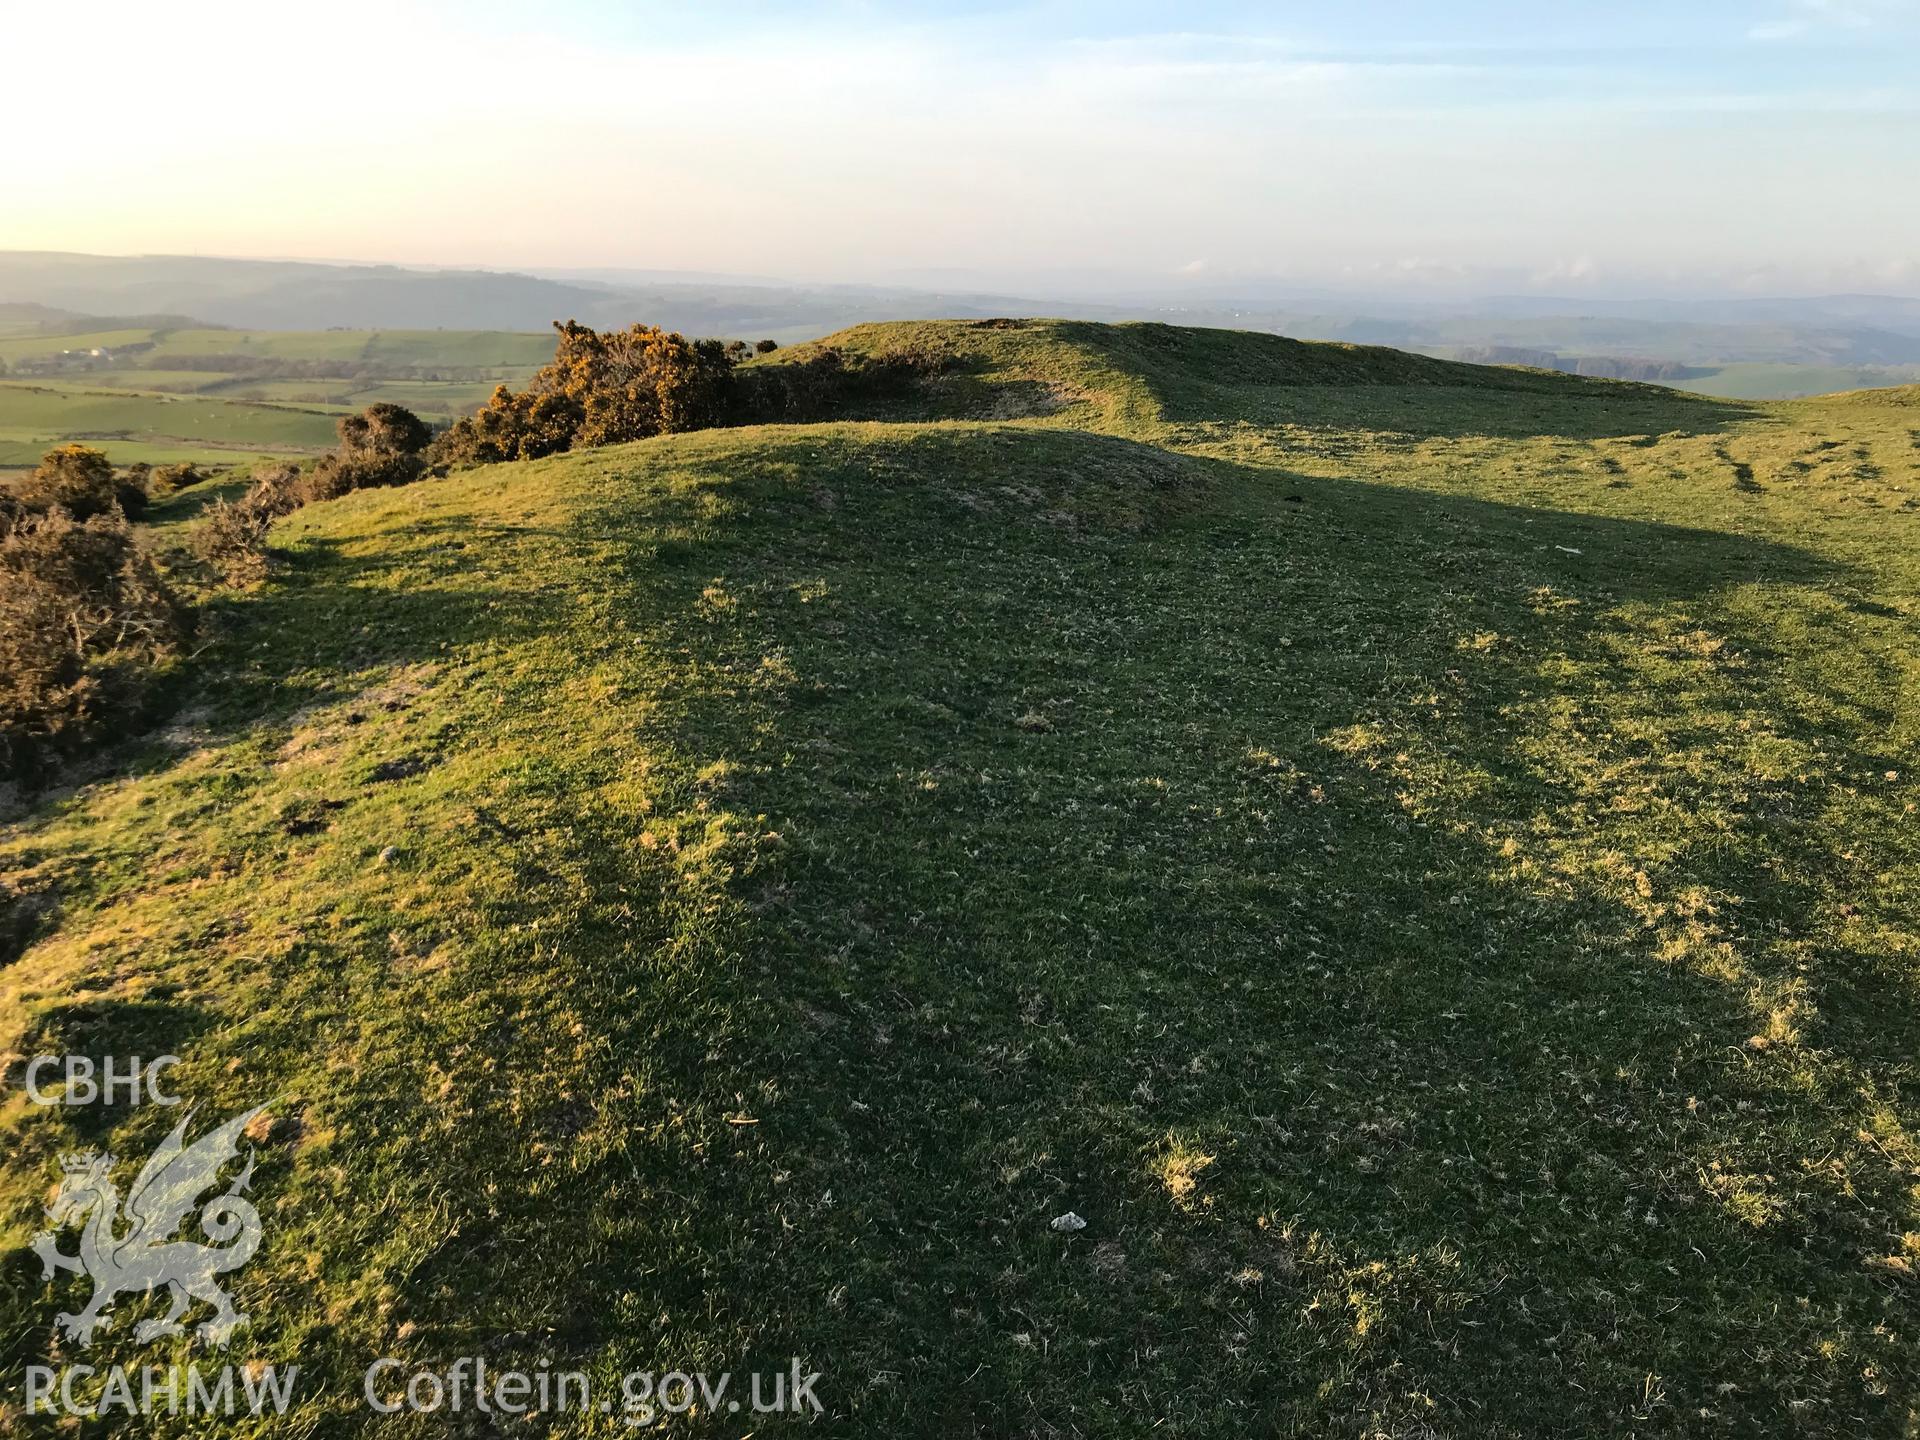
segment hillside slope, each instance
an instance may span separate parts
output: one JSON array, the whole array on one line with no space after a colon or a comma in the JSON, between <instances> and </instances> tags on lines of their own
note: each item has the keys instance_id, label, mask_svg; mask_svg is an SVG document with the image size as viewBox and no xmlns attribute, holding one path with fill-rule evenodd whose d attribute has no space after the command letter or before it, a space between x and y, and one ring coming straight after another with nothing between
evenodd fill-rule
<instances>
[{"instance_id":1,"label":"hillside slope","mask_svg":"<svg viewBox=\"0 0 1920 1440\"><path fill-rule=\"evenodd\" d=\"M1660 387L1588 380L1553 372L1466 364L1369 345L1303 341L1257 332L1195 329L1156 323L1103 324L1072 320L993 319L898 322L862 325L775 353L753 363L776 366L803 362L827 347L858 357L897 353L947 356L953 368L931 394L929 414L1000 417L1057 416L1061 423L1165 439L1167 424L1287 418L1313 419L1350 425L1383 416L1375 408L1481 403L1483 417L1521 425L1535 413L1528 401L1553 399L1565 406L1605 406L1608 424L1617 424L1637 413L1712 417L1713 406L1677 407L1671 393ZM1449 391L1452 400L1423 393Z\"/></svg>"},{"instance_id":2,"label":"hillside slope","mask_svg":"<svg viewBox=\"0 0 1920 1440\"><path fill-rule=\"evenodd\" d=\"M319 1433L438 1434L488 1417L372 1416L360 1393L371 1358L585 1370L612 1394L625 1371L815 1370L833 1434L1537 1435L1902 1434L1916 1422L1917 1045L1920 408L1884 397L1741 407L1640 387L1236 336L1039 323L848 331L840 346L947 345L958 363L917 419L707 431L349 496L282 521L283 574L228 604L171 729L83 785L19 807L0 844L0 878L58 905L0 977L0 1050L185 1056L170 1083L214 1117L273 1102L253 1181L269 1239L233 1289L252 1320L232 1356L300 1364L303 1422ZM49 1328L85 1284L45 1281L27 1249L63 1149L146 1155L176 1113L35 1109L8 1091L1 1310L11 1365L71 1360ZM186 1340L135 1346L132 1296L87 1363L200 1356ZM691 1434L768 1433L768 1418L703 1410L676 1423ZM627 1434L618 1414L560 1417L554 1434ZM248 1433L171 1416L153 1434Z\"/></svg>"}]
</instances>

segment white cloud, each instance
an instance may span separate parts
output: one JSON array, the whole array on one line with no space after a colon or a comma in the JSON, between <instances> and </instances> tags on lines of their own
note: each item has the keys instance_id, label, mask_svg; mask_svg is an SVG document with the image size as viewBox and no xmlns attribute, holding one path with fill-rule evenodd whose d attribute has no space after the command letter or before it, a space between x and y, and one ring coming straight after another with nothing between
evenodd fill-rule
<instances>
[{"instance_id":1,"label":"white cloud","mask_svg":"<svg viewBox=\"0 0 1920 1440\"><path fill-rule=\"evenodd\" d=\"M1778 41L1806 36L1820 29L1862 30L1914 13L1914 0L1791 0L1791 13L1776 19L1756 24L1748 30L1748 38L1758 41Z\"/></svg>"},{"instance_id":2,"label":"white cloud","mask_svg":"<svg viewBox=\"0 0 1920 1440\"><path fill-rule=\"evenodd\" d=\"M1534 274L1531 278L1535 286L1548 287L1567 284L1585 287L1592 286L1601 279L1601 267L1592 256L1583 255L1560 260Z\"/></svg>"}]
</instances>

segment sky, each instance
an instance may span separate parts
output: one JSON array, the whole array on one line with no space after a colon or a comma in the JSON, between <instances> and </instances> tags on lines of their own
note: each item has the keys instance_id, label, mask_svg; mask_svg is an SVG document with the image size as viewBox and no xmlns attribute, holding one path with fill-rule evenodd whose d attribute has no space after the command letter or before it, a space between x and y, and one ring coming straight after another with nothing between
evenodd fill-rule
<instances>
[{"instance_id":1,"label":"sky","mask_svg":"<svg viewBox=\"0 0 1920 1440\"><path fill-rule=\"evenodd\" d=\"M1693 0L1652 3L1354 0L1344 4L904 3L336 0L310 4L0 0L10 64L0 168L0 248L343 259L498 268L691 270L810 280L991 285L1057 294L1241 287L1386 293L1803 294L1862 291L1920 294L1920 0Z\"/></svg>"}]
</instances>

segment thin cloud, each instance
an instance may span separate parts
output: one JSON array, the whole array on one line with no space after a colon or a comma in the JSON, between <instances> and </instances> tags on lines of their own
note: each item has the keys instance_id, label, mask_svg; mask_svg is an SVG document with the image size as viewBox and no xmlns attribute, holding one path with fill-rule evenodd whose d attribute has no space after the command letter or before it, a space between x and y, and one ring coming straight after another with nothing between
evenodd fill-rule
<instances>
[{"instance_id":1,"label":"thin cloud","mask_svg":"<svg viewBox=\"0 0 1920 1440\"><path fill-rule=\"evenodd\" d=\"M1793 14L1754 26L1748 33L1750 38L1758 40L1782 40L1811 34L1820 29L1861 30L1873 28L1885 21L1914 14L1913 0L1794 0L1791 7Z\"/></svg>"}]
</instances>

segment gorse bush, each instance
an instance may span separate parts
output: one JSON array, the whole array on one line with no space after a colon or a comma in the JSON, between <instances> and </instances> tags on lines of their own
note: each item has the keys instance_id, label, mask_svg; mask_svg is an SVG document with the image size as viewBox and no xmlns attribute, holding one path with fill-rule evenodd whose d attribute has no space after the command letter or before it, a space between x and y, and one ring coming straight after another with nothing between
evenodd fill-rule
<instances>
[{"instance_id":1,"label":"gorse bush","mask_svg":"<svg viewBox=\"0 0 1920 1440\"><path fill-rule=\"evenodd\" d=\"M18 774L48 748L110 727L137 711L149 668L176 649L187 629L188 615L117 508L77 520L62 506L43 514L17 513L0 530L0 771Z\"/></svg>"},{"instance_id":2,"label":"gorse bush","mask_svg":"<svg viewBox=\"0 0 1920 1440\"><path fill-rule=\"evenodd\" d=\"M957 362L950 353L925 347L899 347L870 356L851 354L827 345L793 362L750 367L735 374L731 407L737 423L806 422L845 417L850 409L880 404L912 394L923 381L947 372Z\"/></svg>"},{"instance_id":3,"label":"gorse bush","mask_svg":"<svg viewBox=\"0 0 1920 1440\"><path fill-rule=\"evenodd\" d=\"M417 455L425 451L433 437L431 429L412 412L398 405L386 402L376 402L357 414L341 417L336 427L344 450L356 454Z\"/></svg>"},{"instance_id":4,"label":"gorse bush","mask_svg":"<svg viewBox=\"0 0 1920 1440\"><path fill-rule=\"evenodd\" d=\"M210 508L193 534L192 546L195 556L209 566L224 584L237 587L252 585L266 578L270 567L265 535L273 517L221 499Z\"/></svg>"},{"instance_id":5,"label":"gorse bush","mask_svg":"<svg viewBox=\"0 0 1920 1440\"><path fill-rule=\"evenodd\" d=\"M149 493L157 496L173 493L204 482L209 474L188 461L176 464L156 467L150 471Z\"/></svg>"},{"instance_id":6,"label":"gorse bush","mask_svg":"<svg viewBox=\"0 0 1920 1440\"><path fill-rule=\"evenodd\" d=\"M538 457L581 446L610 444L723 423L733 362L719 341L695 342L653 326L635 325L624 331L600 332L572 321L555 325L559 338L554 358L517 394L502 385L481 411L456 423L439 443L438 457L457 463L482 463Z\"/></svg>"},{"instance_id":7,"label":"gorse bush","mask_svg":"<svg viewBox=\"0 0 1920 1440\"><path fill-rule=\"evenodd\" d=\"M421 478L427 467L419 455L377 451L342 451L323 456L303 479L301 504L336 498L356 490L391 487L409 484Z\"/></svg>"},{"instance_id":8,"label":"gorse bush","mask_svg":"<svg viewBox=\"0 0 1920 1440\"><path fill-rule=\"evenodd\" d=\"M499 385L485 407L472 416L460 419L435 442L434 456L454 464L486 464L538 458L570 449L582 419L582 408L562 395L548 393L516 392Z\"/></svg>"},{"instance_id":9,"label":"gorse bush","mask_svg":"<svg viewBox=\"0 0 1920 1440\"><path fill-rule=\"evenodd\" d=\"M110 459L99 451L77 444L66 444L48 452L36 468L12 486L13 497L28 513L43 514L57 508L81 520L119 510L136 519L145 509L148 496L136 479L117 477Z\"/></svg>"},{"instance_id":10,"label":"gorse bush","mask_svg":"<svg viewBox=\"0 0 1920 1440\"><path fill-rule=\"evenodd\" d=\"M746 360L778 350L776 342L696 341L651 326L635 325L624 331L599 332L570 320L555 326L559 339L554 358L518 393L502 385L478 413L460 420L434 444L433 458L452 464L496 463L722 425L827 418L848 407L902 392L953 363L945 353L900 351L873 357L853 356L828 347L791 363L748 367Z\"/></svg>"},{"instance_id":11,"label":"gorse bush","mask_svg":"<svg viewBox=\"0 0 1920 1440\"><path fill-rule=\"evenodd\" d=\"M316 495L314 477L300 471L297 466L282 463L257 472L250 490L237 502L216 501L193 532L192 545L194 555L213 570L223 583L238 587L259 583L271 571L266 538L272 522L313 499L330 497Z\"/></svg>"},{"instance_id":12,"label":"gorse bush","mask_svg":"<svg viewBox=\"0 0 1920 1440\"><path fill-rule=\"evenodd\" d=\"M680 335L643 324L605 334L571 321L558 328L560 337L554 360L534 376L533 390L548 389L578 404L582 418L573 438L576 445L605 445L718 424L731 367L719 342L690 342Z\"/></svg>"},{"instance_id":13,"label":"gorse bush","mask_svg":"<svg viewBox=\"0 0 1920 1440\"><path fill-rule=\"evenodd\" d=\"M432 430L412 412L392 403L378 402L353 415L342 417L337 425L342 448L323 457L305 480L303 503L335 498L355 490L403 485L419 479L427 469L423 455L433 438Z\"/></svg>"},{"instance_id":14,"label":"gorse bush","mask_svg":"<svg viewBox=\"0 0 1920 1440\"><path fill-rule=\"evenodd\" d=\"M207 478L194 466L133 467L118 477L106 456L87 447L68 444L48 453L36 469L0 495L0 773L22 775L36 758L77 738L124 730L139 712L152 669L176 649L192 618L127 522L144 509L148 493L169 494ZM431 429L405 408L382 403L339 421L341 447L306 470L287 462L257 470L251 487L238 502L216 501L191 533L190 551L223 584L248 586L269 574L268 531L274 520L307 503L362 489L407 484L424 475Z\"/></svg>"}]
</instances>

